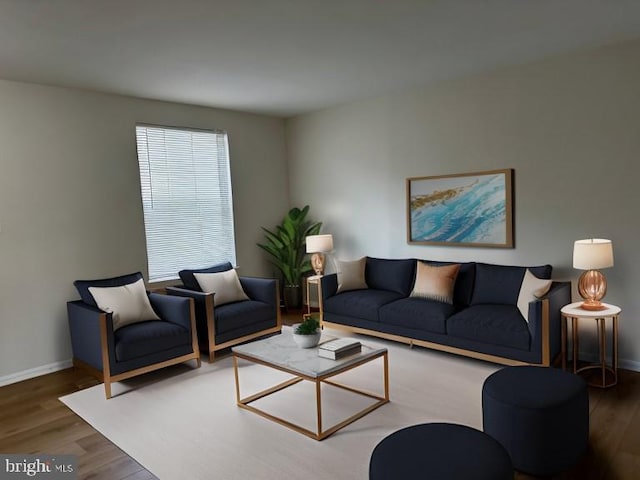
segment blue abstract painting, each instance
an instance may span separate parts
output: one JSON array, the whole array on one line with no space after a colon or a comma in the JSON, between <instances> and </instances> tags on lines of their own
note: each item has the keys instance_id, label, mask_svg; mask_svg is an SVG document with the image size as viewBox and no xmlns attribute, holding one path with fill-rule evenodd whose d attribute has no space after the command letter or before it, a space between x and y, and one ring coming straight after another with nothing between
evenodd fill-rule
<instances>
[{"instance_id":1,"label":"blue abstract painting","mask_svg":"<svg viewBox=\"0 0 640 480\"><path fill-rule=\"evenodd\" d=\"M407 179L408 215L408 242L436 245L504 247L509 248L513 247L512 196L511 179L513 170L508 169L495 171L456 175L411 178Z\"/></svg>"}]
</instances>

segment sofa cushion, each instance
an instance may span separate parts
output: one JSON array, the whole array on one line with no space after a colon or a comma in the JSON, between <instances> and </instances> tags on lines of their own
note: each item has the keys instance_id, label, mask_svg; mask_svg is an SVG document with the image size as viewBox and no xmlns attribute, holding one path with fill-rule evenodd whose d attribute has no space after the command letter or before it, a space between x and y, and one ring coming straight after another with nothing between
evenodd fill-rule
<instances>
[{"instance_id":1,"label":"sofa cushion","mask_svg":"<svg viewBox=\"0 0 640 480\"><path fill-rule=\"evenodd\" d=\"M98 307L105 312L112 314L113 326L114 331L121 328L126 325L151 320L161 320L153 309L146 291L143 279L140 278L133 283L119 286L107 287L100 287L92 286L88 288Z\"/></svg>"},{"instance_id":2,"label":"sofa cushion","mask_svg":"<svg viewBox=\"0 0 640 480\"><path fill-rule=\"evenodd\" d=\"M454 305L467 306L470 304L472 298L475 279L475 262L470 262L466 263L460 263L460 268L457 275L453 295L453 301ZM425 262L431 265L450 265L454 263L448 262L431 261L427 260Z\"/></svg>"},{"instance_id":3,"label":"sofa cushion","mask_svg":"<svg viewBox=\"0 0 640 480\"><path fill-rule=\"evenodd\" d=\"M246 326L269 320L274 318L274 310L273 306L261 301L248 300L239 302L231 303L215 307L214 314L216 335L225 333Z\"/></svg>"},{"instance_id":4,"label":"sofa cushion","mask_svg":"<svg viewBox=\"0 0 640 480\"><path fill-rule=\"evenodd\" d=\"M381 323L437 333L446 334L446 320L455 310L454 306L450 304L422 298L411 297L397 300L382 306L379 311L379 317Z\"/></svg>"},{"instance_id":5,"label":"sofa cushion","mask_svg":"<svg viewBox=\"0 0 640 480\"><path fill-rule=\"evenodd\" d=\"M224 272L210 273L204 273L194 272L193 274L197 281L202 291L206 293L214 293L214 306L218 306L229 303L250 299L245 293L239 280L237 273L233 268Z\"/></svg>"},{"instance_id":6,"label":"sofa cushion","mask_svg":"<svg viewBox=\"0 0 640 480\"><path fill-rule=\"evenodd\" d=\"M73 282L83 302L94 307L98 307L93 296L89 291L89 287L113 287L131 284L143 278L143 275L139 272L128 274L116 277L93 280L77 280Z\"/></svg>"},{"instance_id":7,"label":"sofa cushion","mask_svg":"<svg viewBox=\"0 0 640 480\"><path fill-rule=\"evenodd\" d=\"M340 315L360 318L375 322L379 321L379 316L378 312L380 307L388 303L404 297L400 294L395 292L382 290L375 290L370 288L366 290L350 291L344 292L328 298L324 301L323 306L324 311Z\"/></svg>"},{"instance_id":8,"label":"sofa cushion","mask_svg":"<svg viewBox=\"0 0 640 480\"><path fill-rule=\"evenodd\" d=\"M194 273L212 273L223 272L232 269L233 267L230 262L226 262L214 266L200 269L186 269L182 270L178 273L183 284L185 288L196 291L202 291L199 284L194 275Z\"/></svg>"},{"instance_id":9,"label":"sofa cushion","mask_svg":"<svg viewBox=\"0 0 640 480\"><path fill-rule=\"evenodd\" d=\"M354 261L337 261L337 280L338 282L337 293L346 291L364 289L368 288L365 278L366 257L363 257Z\"/></svg>"},{"instance_id":10,"label":"sofa cushion","mask_svg":"<svg viewBox=\"0 0 640 480\"><path fill-rule=\"evenodd\" d=\"M416 265L415 259L380 259L371 257L367 257L365 275L366 282L369 288L379 290L385 290L398 293L404 297L409 296L414 280Z\"/></svg>"},{"instance_id":11,"label":"sofa cushion","mask_svg":"<svg viewBox=\"0 0 640 480\"><path fill-rule=\"evenodd\" d=\"M460 268L460 264L455 264L439 266L430 265L418 260L413 289L410 296L428 299L450 304L453 304L453 293L457 275Z\"/></svg>"},{"instance_id":12,"label":"sofa cushion","mask_svg":"<svg viewBox=\"0 0 640 480\"><path fill-rule=\"evenodd\" d=\"M192 338L189 330L179 325L170 322L162 321L149 321L127 325L114 332L115 348L115 357L118 362L122 362L152 354L180 346L191 344Z\"/></svg>"},{"instance_id":13,"label":"sofa cushion","mask_svg":"<svg viewBox=\"0 0 640 480\"><path fill-rule=\"evenodd\" d=\"M543 279L550 279L552 271L551 265L546 265L534 267L508 266L477 263L476 268L475 284L471 305L492 304L517 305L517 302L523 278L527 268L537 277Z\"/></svg>"},{"instance_id":14,"label":"sofa cushion","mask_svg":"<svg viewBox=\"0 0 640 480\"><path fill-rule=\"evenodd\" d=\"M496 304L492 305L481 305L471 306L449 317L446 322L447 335L473 340L480 342L524 350L530 350L530 335L528 325L516 306Z\"/></svg>"},{"instance_id":15,"label":"sofa cushion","mask_svg":"<svg viewBox=\"0 0 640 480\"><path fill-rule=\"evenodd\" d=\"M540 279L533 275L530 270L527 269L522 282L517 301L517 305L520 312L524 319L528 322L529 306L530 302L542 297L549 291L549 290L553 281Z\"/></svg>"}]
</instances>

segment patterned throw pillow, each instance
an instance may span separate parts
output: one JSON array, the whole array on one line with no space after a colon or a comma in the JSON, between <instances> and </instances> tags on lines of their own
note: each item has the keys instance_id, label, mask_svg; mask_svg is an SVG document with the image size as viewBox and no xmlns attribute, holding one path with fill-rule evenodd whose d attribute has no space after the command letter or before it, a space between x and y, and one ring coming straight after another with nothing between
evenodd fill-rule
<instances>
[{"instance_id":1,"label":"patterned throw pillow","mask_svg":"<svg viewBox=\"0 0 640 480\"><path fill-rule=\"evenodd\" d=\"M424 298L450 304L453 304L453 295L456 279L460 268L460 264L455 264L440 266L434 266L418 261L416 275L413 289L410 296Z\"/></svg>"}]
</instances>

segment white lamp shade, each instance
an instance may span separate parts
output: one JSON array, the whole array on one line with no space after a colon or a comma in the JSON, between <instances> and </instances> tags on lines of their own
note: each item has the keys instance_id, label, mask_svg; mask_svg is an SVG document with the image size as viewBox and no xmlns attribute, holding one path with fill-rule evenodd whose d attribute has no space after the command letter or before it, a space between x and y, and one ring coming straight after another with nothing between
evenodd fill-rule
<instances>
[{"instance_id":1,"label":"white lamp shade","mask_svg":"<svg viewBox=\"0 0 640 480\"><path fill-rule=\"evenodd\" d=\"M611 240L594 238L575 241L573 253L573 267L577 269L586 270L596 270L614 266L612 244Z\"/></svg>"},{"instance_id":2,"label":"white lamp shade","mask_svg":"<svg viewBox=\"0 0 640 480\"><path fill-rule=\"evenodd\" d=\"M314 235L306 237L306 252L310 253L329 252L333 250L333 238L331 234L323 234L321 235Z\"/></svg>"}]
</instances>

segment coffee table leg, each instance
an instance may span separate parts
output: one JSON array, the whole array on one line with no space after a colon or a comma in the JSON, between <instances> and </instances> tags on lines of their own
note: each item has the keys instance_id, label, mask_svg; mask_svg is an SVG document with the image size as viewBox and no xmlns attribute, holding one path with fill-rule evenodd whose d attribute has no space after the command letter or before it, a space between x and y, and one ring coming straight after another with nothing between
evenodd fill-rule
<instances>
[{"instance_id":1,"label":"coffee table leg","mask_svg":"<svg viewBox=\"0 0 640 480\"><path fill-rule=\"evenodd\" d=\"M234 373L235 381L236 397L236 401L239 406L240 402L240 390L239 383L238 364L238 360L237 358L234 354L233 357Z\"/></svg>"},{"instance_id":2,"label":"coffee table leg","mask_svg":"<svg viewBox=\"0 0 640 480\"><path fill-rule=\"evenodd\" d=\"M385 400L389 401L390 396L389 393L389 377L388 358L388 354L386 351L383 356L384 382L384 396Z\"/></svg>"},{"instance_id":3,"label":"coffee table leg","mask_svg":"<svg viewBox=\"0 0 640 480\"><path fill-rule=\"evenodd\" d=\"M321 382L318 380L315 381L316 388L316 392L317 414L317 439L321 439L323 430L322 429L322 415L321 392Z\"/></svg>"}]
</instances>

